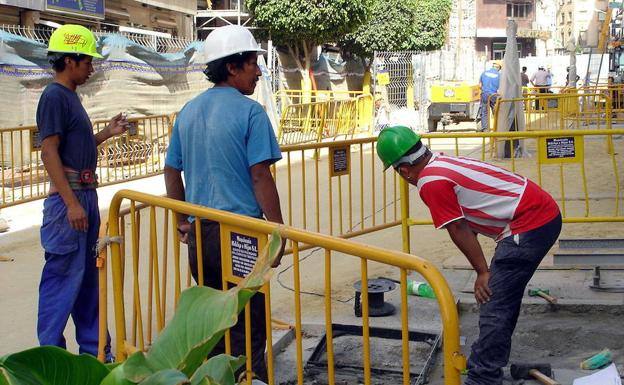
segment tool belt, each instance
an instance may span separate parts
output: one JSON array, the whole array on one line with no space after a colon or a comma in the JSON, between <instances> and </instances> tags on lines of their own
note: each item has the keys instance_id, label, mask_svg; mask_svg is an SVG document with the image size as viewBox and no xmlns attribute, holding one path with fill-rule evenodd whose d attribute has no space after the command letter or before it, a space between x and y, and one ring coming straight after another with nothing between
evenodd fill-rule
<instances>
[{"instance_id":1,"label":"tool belt","mask_svg":"<svg viewBox=\"0 0 624 385\"><path fill-rule=\"evenodd\" d=\"M73 190L87 190L94 189L98 188L97 175L94 170L86 169L79 171L64 167L64 171L70 187ZM54 184L51 184L49 194L53 194L58 192L58 190Z\"/></svg>"}]
</instances>

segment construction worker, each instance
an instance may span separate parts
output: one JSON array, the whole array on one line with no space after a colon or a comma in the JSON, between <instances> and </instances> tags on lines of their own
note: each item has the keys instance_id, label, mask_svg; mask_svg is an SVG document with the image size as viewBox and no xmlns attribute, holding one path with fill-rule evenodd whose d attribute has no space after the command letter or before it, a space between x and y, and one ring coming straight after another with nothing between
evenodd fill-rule
<instances>
[{"instance_id":1,"label":"construction worker","mask_svg":"<svg viewBox=\"0 0 624 385\"><path fill-rule=\"evenodd\" d=\"M251 33L243 26L229 25L217 28L209 34L204 44L207 66L204 72L214 86L188 102L179 113L171 135L164 172L168 197L255 218L265 218L271 222L283 223L278 193L270 171L270 165L281 159L281 153L269 118L261 105L246 96L253 94L261 73L256 57L262 52ZM203 259L203 281L205 285L222 290L220 231L219 223L206 220L201 221L201 234L196 234L192 218L180 215L177 220L182 242L188 243L189 262L194 279L198 283L197 258ZM265 302L263 294L258 293L250 300L251 312L252 368L258 379L268 382L264 356L266 341ZM245 354L244 317L241 313L238 324L231 329L232 355ZM198 256L196 251L197 235L202 239L202 256ZM222 341L211 354L224 353L224 346ZM184 171L184 184L181 176Z\"/></svg>"},{"instance_id":2,"label":"construction worker","mask_svg":"<svg viewBox=\"0 0 624 385\"><path fill-rule=\"evenodd\" d=\"M393 126L381 131L378 137L377 153L386 168L392 167L410 184L417 186L421 199L429 208L434 224L438 229L445 228L455 244L466 257L478 275L474 284L474 295L480 307L479 338L473 345L468 362L468 375L465 385L502 385L503 367L507 366L511 345L511 339L517 320L525 287L543 258L557 239L561 229L562 221L558 206L550 195L533 182L524 177L490 164L468 158L448 156L431 152L422 142L419 136L405 126ZM478 233L492 238L498 243L489 267L477 237Z\"/></svg>"},{"instance_id":3,"label":"construction worker","mask_svg":"<svg viewBox=\"0 0 624 385\"><path fill-rule=\"evenodd\" d=\"M481 99L480 109L481 113L481 127L482 131L486 131L489 127L489 114L490 108L493 108L496 102L500 81L500 71L502 67L502 63L499 61L494 61L491 68L483 72L480 77Z\"/></svg>"},{"instance_id":4,"label":"construction worker","mask_svg":"<svg viewBox=\"0 0 624 385\"><path fill-rule=\"evenodd\" d=\"M95 36L83 26L69 24L60 27L51 34L48 49L48 58L55 72L54 79L44 90L38 104L36 119L42 146L42 159L51 181L49 196L44 200L43 222L40 232L42 245L45 252L45 262L40 283L37 333L41 345L53 345L65 348L66 342L63 333L70 314L76 327L76 337L80 352L98 355L98 275L96 265L96 245L100 224L95 170L97 161L97 146L113 136L126 132L127 120L120 114L113 118L106 128L94 135L92 125L76 91L77 87L85 83L93 72L92 59L103 57L97 52ZM113 360L109 353L106 360Z\"/></svg>"}]
</instances>

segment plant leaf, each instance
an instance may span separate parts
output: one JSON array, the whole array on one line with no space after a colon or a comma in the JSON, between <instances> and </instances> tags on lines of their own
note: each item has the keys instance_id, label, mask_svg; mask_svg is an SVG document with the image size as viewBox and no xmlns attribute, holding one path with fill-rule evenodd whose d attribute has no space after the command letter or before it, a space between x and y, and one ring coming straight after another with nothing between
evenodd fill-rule
<instances>
[{"instance_id":1,"label":"plant leaf","mask_svg":"<svg viewBox=\"0 0 624 385\"><path fill-rule=\"evenodd\" d=\"M138 383L149 377L154 374L158 370L153 370L149 365L142 351L137 351L130 356L123 364L123 368L124 377L131 382Z\"/></svg>"},{"instance_id":2,"label":"plant leaf","mask_svg":"<svg viewBox=\"0 0 624 385\"><path fill-rule=\"evenodd\" d=\"M190 384L190 381L187 376L183 373L177 370L171 369L167 369L153 374L140 383L140 385L179 385Z\"/></svg>"},{"instance_id":3,"label":"plant leaf","mask_svg":"<svg viewBox=\"0 0 624 385\"><path fill-rule=\"evenodd\" d=\"M205 378L208 378L212 381L224 385L236 385L235 373L239 368L245 364L245 356L240 356L236 358L225 354L221 354L211 358L201 366L198 369L191 378L191 385L200 385Z\"/></svg>"},{"instance_id":4,"label":"plant leaf","mask_svg":"<svg viewBox=\"0 0 624 385\"><path fill-rule=\"evenodd\" d=\"M149 367L153 372L166 369L178 369L187 376L191 376L203 362L209 353L224 335L225 331L236 324L239 312L260 287L265 283L271 272L271 264L279 254L282 240L278 230L273 233L270 241L260 254L252 272L237 286L227 291L216 290L208 287L193 287L186 290L181 294L177 309L173 318L154 342L151 349L144 355L145 361L140 364ZM139 373L142 369L137 365L130 363L123 364L125 377L129 379L145 378L145 372Z\"/></svg>"},{"instance_id":5,"label":"plant leaf","mask_svg":"<svg viewBox=\"0 0 624 385\"><path fill-rule=\"evenodd\" d=\"M98 385L109 373L109 369L94 357L88 354L74 355L61 348L53 346L42 346L5 356L0 359L0 384L19 385Z\"/></svg>"}]
</instances>

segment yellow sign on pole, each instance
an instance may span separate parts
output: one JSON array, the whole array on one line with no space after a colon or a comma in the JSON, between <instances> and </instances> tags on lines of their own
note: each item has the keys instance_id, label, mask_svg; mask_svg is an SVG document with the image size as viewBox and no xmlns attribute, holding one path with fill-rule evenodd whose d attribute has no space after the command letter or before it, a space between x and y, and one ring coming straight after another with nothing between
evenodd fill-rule
<instances>
[{"instance_id":1,"label":"yellow sign on pole","mask_svg":"<svg viewBox=\"0 0 624 385\"><path fill-rule=\"evenodd\" d=\"M346 175L350 173L350 147L348 144L347 146L333 147L329 147L330 160L329 164L330 170L330 176L335 176Z\"/></svg>"},{"instance_id":2,"label":"yellow sign on pole","mask_svg":"<svg viewBox=\"0 0 624 385\"><path fill-rule=\"evenodd\" d=\"M378 85L383 86L388 85L390 82L390 75L388 71L381 71L377 73L376 78Z\"/></svg>"},{"instance_id":3,"label":"yellow sign on pole","mask_svg":"<svg viewBox=\"0 0 624 385\"><path fill-rule=\"evenodd\" d=\"M584 142L582 136L560 136L556 137L543 137L539 138L540 162L542 164L578 163L582 163L584 159Z\"/></svg>"},{"instance_id":4,"label":"yellow sign on pole","mask_svg":"<svg viewBox=\"0 0 624 385\"><path fill-rule=\"evenodd\" d=\"M251 272L259 256L259 254L264 248L267 242L267 235L263 233L255 232L232 226L221 224L220 228L221 238L221 249L223 277L229 283L237 284ZM212 268L209 266L203 268Z\"/></svg>"}]
</instances>

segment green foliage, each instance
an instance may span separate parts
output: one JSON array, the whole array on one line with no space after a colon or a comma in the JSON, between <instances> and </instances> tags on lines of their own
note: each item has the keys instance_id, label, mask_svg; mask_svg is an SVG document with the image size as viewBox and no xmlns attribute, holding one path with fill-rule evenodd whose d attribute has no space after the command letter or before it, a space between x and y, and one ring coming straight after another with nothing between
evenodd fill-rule
<instances>
[{"instance_id":1,"label":"green foliage","mask_svg":"<svg viewBox=\"0 0 624 385\"><path fill-rule=\"evenodd\" d=\"M355 55L361 58L372 59L374 51L388 51L405 50L410 49L410 35L413 30L409 27L414 24L416 17L416 6L417 0L374 0L371 8L371 12L369 20L358 27L354 32L347 34L344 38L339 41L339 45L343 51L348 55Z\"/></svg>"},{"instance_id":2,"label":"green foliage","mask_svg":"<svg viewBox=\"0 0 624 385\"><path fill-rule=\"evenodd\" d=\"M182 293L174 317L155 341L148 352L136 352L118 366L108 367L90 355L74 355L58 347L38 347L0 358L0 385L185 385L235 385L234 373L246 362L244 357L235 358L224 354L213 357L204 363L205 358L224 335L225 331L236 324L238 314L253 295L269 278L272 263L278 256L283 239L275 230L270 241L259 257L254 269L242 283L225 292L206 287L192 287Z\"/></svg>"},{"instance_id":3,"label":"green foliage","mask_svg":"<svg viewBox=\"0 0 624 385\"><path fill-rule=\"evenodd\" d=\"M452 4L452 0L416 0L416 18L410 40L409 49L416 50L432 50L439 49L444 44L447 30L447 25L451 10Z\"/></svg>"},{"instance_id":4,"label":"green foliage","mask_svg":"<svg viewBox=\"0 0 624 385\"><path fill-rule=\"evenodd\" d=\"M368 19L370 8L373 0L246 0L246 4L254 18L254 25L260 28L266 34L265 38L271 38L276 45L288 47L297 60L304 60L304 64L299 63L301 68L309 68L309 59L311 50L318 45L338 41L346 34L353 31Z\"/></svg>"},{"instance_id":5,"label":"green foliage","mask_svg":"<svg viewBox=\"0 0 624 385\"><path fill-rule=\"evenodd\" d=\"M246 0L246 5L254 17L255 25L263 28L278 45L292 45L304 41L317 45L336 40L346 33L350 32L366 21L371 0Z\"/></svg>"},{"instance_id":6,"label":"green foliage","mask_svg":"<svg viewBox=\"0 0 624 385\"><path fill-rule=\"evenodd\" d=\"M444 43L446 32L446 27L452 4L451 0L374 0L371 10L370 19L339 41L339 45L346 54L355 55L361 58L371 60L375 51L424 50L439 49Z\"/></svg>"}]
</instances>

